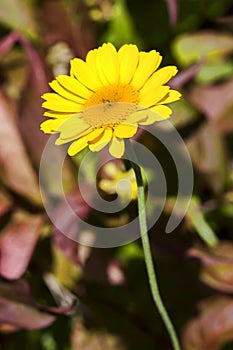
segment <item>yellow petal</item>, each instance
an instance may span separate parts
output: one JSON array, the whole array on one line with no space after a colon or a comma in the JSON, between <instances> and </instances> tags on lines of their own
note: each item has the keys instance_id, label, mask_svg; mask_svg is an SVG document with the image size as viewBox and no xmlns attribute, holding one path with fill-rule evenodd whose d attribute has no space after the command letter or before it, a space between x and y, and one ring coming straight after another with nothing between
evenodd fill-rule
<instances>
[{"instance_id":1,"label":"yellow petal","mask_svg":"<svg viewBox=\"0 0 233 350\"><path fill-rule=\"evenodd\" d=\"M136 134L138 126L136 125L129 124L123 123L115 127L114 131L114 135L119 138L130 138Z\"/></svg>"},{"instance_id":2,"label":"yellow petal","mask_svg":"<svg viewBox=\"0 0 233 350\"><path fill-rule=\"evenodd\" d=\"M124 139L120 139L114 136L110 144L109 148L109 152L113 157L117 158L121 158L123 156L125 149Z\"/></svg>"},{"instance_id":3,"label":"yellow petal","mask_svg":"<svg viewBox=\"0 0 233 350\"><path fill-rule=\"evenodd\" d=\"M74 58L71 62L71 75L73 75L86 87L94 92L95 91L102 87L102 84L97 75L95 70L87 63L82 60L78 58Z\"/></svg>"},{"instance_id":4,"label":"yellow petal","mask_svg":"<svg viewBox=\"0 0 233 350\"><path fill-rule=\"evenodd\" d=\"M91 141L89 141L89 149L94 152L97 152L104 148L111 140L112 138L112 129L110 128L105 128L103 134L99 137Z\"/></svg>"},{"instance_id":5,"label":"yellow petal","mask_svg":"<svg viewBox=\"0 0 233 350\"><path fill-rule=\"evenodd\" d=\"M42 107L48 109L59 112L68 112L75 113L81 110L82 110L83 107L82 106L68 100L63 99L63 101L45 101L42 105Z\"/></svg>"},{"instance_id":6,"label":"yellow petal","mask_svg":"<svg viewBox=\"0 0 233 350\"><path fill-rule=\"evenodd\" d=\"M40 129L45 133L53 134L58 132L57 129L66 119L58 118L60 119L50 119L45 121L40 125Z\"/></svg>"},{"instance_id":7,"label":"yellow petal","mask_svg":"<svg viewBox=\"0 0 233 350\"><path fill-rule=\"evenodd\" d=\"M144 94L155 89L155 88L165 84L166 83L177 73L177 68L174 66L168 66L163 68L162 68L155 72L148 80L143 87L140 92L141 92Z\"/></svg>"},{"instance_id":8,"label":"yellow petal","mask_svg":"<svg viewBox=\"0 0 233 350\"><path fill-rule=\"evenodd\" d=\"M53 111L62 112L77 112L83 109L83 105L80 104L73 101L71 101L55 93L46 93L42 95L42 98L46 100L47 101L43 102L42 107L53 110Z\"/></svg>"},{"instance_id":9,"label":"yellow petal","mask_svg":"<svg viewBox=\"0 0 233 350\"><path fill-rule=\"evenodd\" d=\"M94 141L98 139L100 139L100 136L101 138L104 132L104 128L101 127L101 128L94 129L92 132L87 135L87 141L91 141L90 142Z\"/></svg>"},{"instance_id":10,"label":"yellow petal","mask_svg":"<svg viewBox=\"0 0 233 350\"><path fill-rule=\"evenodd\" d=\"M108 44L103 44L97 51L97 58L96 62L97 66L97 71L100 79L104 85L118 83L119 79L119 61L117 52L115 48L111 43L106 43Z\"/></svg>"},{"instance_id":11,"label":"yellow petal","mask_svg":"<svg viewBox=\"0 0 233 350\"><path fill-rule=\"evenodd\" d=\"M67 119L73 116L75 114L73 113L65 113L53 111L46 111L45 113L44 111L44 116L52 118L67 118Z\"/></svg>"},{"instance_id":12,"label":"yellow petal","mask_svg":"<svg viewBox=\"0 0 233 350\"><path fill-rule=\"evenodd\" d=\"M123 84L127 84L131 81L133 77L138 64L139 56L139 54L138 49L136 45L124 45L119 49L118 54L120 66L120 82Z\"/></svg>"},{"instance_id":13,"label":"yellow petal","mask_svg":"<svg viewBox=\"0 0 233 350\"><path fill-rule=\"evenodd\" d=\"M53 80L50 84L49 82L50 87L57 93L61 96L65 98L78 103L81 104L85 103L85 100L74 94L63 87L59 84L57 80Z\"/></svg>"},{"instance_id":14,"label":"yellow petal","mask_svg":"<svg viewBox=\"0 0 233 350\"><path fill-rule=\"evenodd\" d=\"M153 50L149 52L140 52L139 55L139 62L138 66L131 83L133 87L137 90L139 90L145 83L148 79L159 66L161 62L162 58L159 53L154 50Z\"/></svg>"},{"instance_id":15,"label":"yellow petal","mask_svg":"<svg viewBox=\"0 0 233 350\"><path fill-rule=\"evenodd\" d=\"M167 86L163 86L152 88L154 87L150 86L150 90L147 90L143 88L140 92L140 96L139 103L140 106L150 107L154 105L159 101L165 97L168 93L170 88Z\"/></svg>"},{"instance_id":16,"label":"yellow petal","mask_svg":"<svg viewBox=\"0 0 233 350\"><path fill-rule=\"evenodd\" d=\"M178 91L174 90L169 90L168 96L163 99L164 100L159 101L160 104L165 104L170 103L176 101L180 99L182 95Z\"/></svg>"},{"instance_id":17,"label":"yellow petal","mask_svg":"<svg viewBox=\"0 0 233 350\"><path fill-rule=\"evenodd\" d=\"M76 79L72 77L64 75L58 75L56 79L63 87L74 94L75 94L83 99L85 104L85 100L89 98L93 93L93 92L88 89Z\"/></svg>"},{"instance_id":18,"label":"yellow petal","mask_svg":"<svg viewBox=\"0 0 233 350\"><path fill-rule=\"evenodd\" d=\"M170 117L172 113L171 107L170 109L169 107L162 105L158 105L160 106L156 106L152 107L152 110L156 112L158 115L162 116L163 119L166 119Z\"/></svg>"},{"instance_id":19,"label":"yellow petal","mask_svg":"<svg viewBox=\"0 0 233 350\"><path fill-rule=\"evenodd\" d=\"M97 62L96 64L97 59L98 49L92 49L94 50L90 50L87 54L86 59L86 63L94 70L96 70L96 66Z\"/></svg>"},{"instance_id":20,"label":"yellow petal","mask_svg":"<svg viewBox=\"0 0 233 350\"><path fill-rule=\"evenodd\" d=\"M149 125L154 123L158 121L164 120L170 117L172 111L169 107L161 105L159 106L152 107L150 111L146 114L146 118L143 120L139 122L139 124L144 125Z\"/></svg>"},{"instance_id":21,"label":"yellow petal","mask_svg":"<svg viewBox=\"0 0 233 350\"><path fill-rule=\"evenodd\" d=\"M86 147L88 146L87 141L85 137L82 137L71 144L68 150L68 155L73 156L82 150Z\"/></svg>"}]
</instances>

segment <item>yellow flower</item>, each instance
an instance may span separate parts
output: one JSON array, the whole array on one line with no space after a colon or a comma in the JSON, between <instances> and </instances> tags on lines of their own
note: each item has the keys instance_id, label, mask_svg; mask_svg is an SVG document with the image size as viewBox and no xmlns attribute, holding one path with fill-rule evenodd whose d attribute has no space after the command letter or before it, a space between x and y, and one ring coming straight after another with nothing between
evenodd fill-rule
<instances>
[{"instance_id":1,"label":"yellow flower","mask_svg":"<svg viewBox=\"0 0 233 350\"><path fill-rule=\"evenodd\" d=\"M116 164L112 162L108 162L103 169L108 178L102 178L99 182L99 188L105 192L111 194L118 194L122 200L122 201L130 199L131 200L137 200L137 185L135 176L133 168L127 171L125 171L120 167Z\"/></svg>"},{"instance_id":2,"label":"yellow flower","mask_svg":"<svg viewBox=\"0 0 233 350\"><path fill-rule=\"evenodd\" d=\"M112 156L119 158L124 154L124 138L130 138L136 134L139 125L148 125L160 120L168 119L171 114L171 109L163 105L180 99L180 93L165 85L177 72L177 67L169 66L157 70L161 62L162 58L159 53L154 50L147 52L139 52L136 45L123 45L118 52L110 42L96 49L89 51L86 58L86 62L78 58L71 59L71 65L70 76L60 75L50 83L53 93L46 93L41 97L46 101L41 105L48 110L43 114L50 119L41 124L41 130L47 133L61 133L56 141L56 145L72 142L67 153L72 156L88 146L91 151L99 151L109 143L109 151Z\"/></svg>"}]
</instances>

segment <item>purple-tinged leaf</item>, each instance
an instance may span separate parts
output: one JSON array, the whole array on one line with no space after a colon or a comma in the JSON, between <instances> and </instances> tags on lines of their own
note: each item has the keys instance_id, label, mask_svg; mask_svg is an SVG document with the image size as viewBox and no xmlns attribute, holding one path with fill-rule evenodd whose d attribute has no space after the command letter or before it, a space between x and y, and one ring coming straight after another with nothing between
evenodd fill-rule
<instances>
[{"instance_id":1,"label":"purple-tinged leaf","mask_svg":"<svg viewBox=\"0 0 233 350\"><path fill-rule=\"evenodd\" d=\"M75 238L79 229L79 218L85 220L90 212L91 208L84 202L82 197L78 191L75 191L66 196L66 199L70 207L67 207L67 203L63 202L59 203L58 207L54 211L53 215L54 231L54 235L55 243L59 246L69 260L77 261L76 254L77 256L77 243L71 240L72 237L75 241ZM63 228L61 233L56 226L56 222L60 228ZM76 213L77 217L73 215L73 212ZM61 235L64 235L64 232L67 236L62 237Z\"/></svg>"},{"instance_id":2,"label":"purple-tinged leaf","mask_svg":"<svg viewBox=\"0 0 233 350\"><path fill-rule=\"evenodd\" d=\"M222 292L233 293L233 243L225 241L223 242L219 242L216 246L212 248L202 247L203 246L191 248L188 253L189 256L194 257L200 259L202 264L202 268L200 272L200 277L202 281L211 287L216 289Z\"/></svg>"},{"instance_id":3,"label":"purple-tinged leaf","mask_svg":"<svg viewBox=\"0 0 233 350\"><path fill-rule=\"evenodd\" d=\"M21 277L27 268L33 252L35 246L40 234L42 223L42 217L38 215L30 215L19 212L13 216L11 221L2 232L0 242L0 272L1 276L11 280L17 279Z\"/></svg>"},{"instance_id":4,"label":"purple-tinged leaf","mask_svg":"<svg viewBox=\"0 0 233 350\"><path fill-rule=\"evenodd\" d=\"M0 131L0 168L4 182L14 191L24 196L29 200L37 204L41 204L40 194L36 175L28 157L16 123L16 113L12 106L13 102L6 98L2 91L0 91L0 122L1 126Z\"/></svg>"},{"instance_id":5,"label":"purple-tinged leaf","mask_svg":"<svg viewBox=\"0 0 233 350\"><path fill-rule=\"evenodd\" d=\"M11 283L2 281L0 283L0 331L4 331L18 329L29 329L27 330L44 328L52 324L56 320L55 316L38 310L35 302L31 294L29 286L27 282L22 280Z\"/></svg>"},{"instance_id":6,"label":"purple-tinged leaf","mask_svg":"<svg viewBox=\"0 0 233 350\"><path fill-rule=\"evenodd\" d=\"M183 348L186 350L221 350L225 344L233 339L233 299L229 297L214 297L200 303L199 308L199 315L192 320L188 322L183 332Z\"/></svg>"}]
</instances>

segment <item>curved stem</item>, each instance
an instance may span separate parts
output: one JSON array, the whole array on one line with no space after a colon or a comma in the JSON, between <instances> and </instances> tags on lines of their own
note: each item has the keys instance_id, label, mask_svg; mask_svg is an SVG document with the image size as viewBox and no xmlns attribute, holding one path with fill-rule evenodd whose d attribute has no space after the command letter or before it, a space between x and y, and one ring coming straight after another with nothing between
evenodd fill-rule
<instances>
[{"instance_id":1,"label":"curved stem","mask_svg":"<svg viewBox=\"0 0 233 350\"><path fill-rule=\"evenodd\" d=\"M169 334L174 350L181 350L176 332L167 312L162 300L160 294L153 262L150 245L148 234L146 215L145 200L144 187L141 169L137 164L138 164L135 154L131 147L130 141L127 139L127 151L130 155L130 159L132 159L131 165L135 173L136 180L137 184L138 198L138 208L140 231L145 260L149 281L151 291L154 302L159 312Z\"/></svg>"}]
</instances>

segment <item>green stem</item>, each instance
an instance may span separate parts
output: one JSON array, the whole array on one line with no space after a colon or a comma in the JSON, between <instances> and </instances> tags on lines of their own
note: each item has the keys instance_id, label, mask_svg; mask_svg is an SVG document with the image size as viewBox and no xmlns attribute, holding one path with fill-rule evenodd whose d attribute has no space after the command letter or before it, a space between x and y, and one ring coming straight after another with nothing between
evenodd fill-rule
<instances>
[{"instance_id":1,"label":"green stem","mask_svg":"<svg viewBox=\"0 0 233 350\"><path fill-rule=\"evenodd\" d=\"M153 299L158 310L169 334L174 350L181 350L176 332L167 312L160 295L159 289L155 272L151 251L148 233L146 216L145 201L144 187L141 169L137 164L138 162L135 154L131 147L130 141L128 139L126 143L127 147L127 151L130 156L130 159L132 159L131 165L135 173L136 180L137 184L138 198L138 205L139 221L142 244L145 258L146 267L148 275L150 287Z\"/></svg>"}]
</instances>

